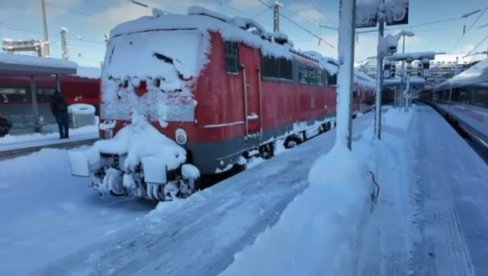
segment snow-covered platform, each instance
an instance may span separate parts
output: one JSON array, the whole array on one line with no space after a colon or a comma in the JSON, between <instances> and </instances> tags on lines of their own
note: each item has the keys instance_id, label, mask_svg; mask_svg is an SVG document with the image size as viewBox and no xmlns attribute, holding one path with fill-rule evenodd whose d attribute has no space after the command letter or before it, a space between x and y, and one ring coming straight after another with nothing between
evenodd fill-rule
<instances>
[{"instance_id":1,"label":"snow-covered platform","mask_svg":"<svg viewBox=\"0 0 488 276\"><path fill-rule=\"evenodd\" d=\"M161 203L150 213L138 221L130 220L131 226L122 228L117 215L118 224L104 225L99 217L80 228L84 235L78 236L75 225L80 225L80 219L64 215L62 220L43 224L43 231L30 231L29 220L36 226L43 221L35 218L19 221L13 213L27 213L27 207L17 208L19 198L29 196L29 189L14 189L12 184L0 185L5 196L0 203L15 204L7 208L13 212L1 212L7 238L0 240L0 256L9 263L5 272L0 265L0 274L15 274L16 271L47 275L216 275L236 264L235 254L256 245L256 239L267 229L274 229L287 207L309 186L307 178L308 172L314 161L322 154L330 150L335 140L334 130L249 169L185 200ZM488 259L488 167L461 137L429 106L417 106L406 128L396 127L397 122L386 114L381 151L389 151L379 169L385 172L377 175L381 188L379 200L363 233L356 275L488 275L488 266L484 260ZM249 271L261 271L257 265L277 262L292 263L292 259L287 259L286 247L276 244L268 250L255 255L261 262L253 262L252 256L240 255L239 259L247 257L256 265L235 275L251 275ZM353 151L359 140L369 137L368 130L373 121L373 113L355 119ZM63 245L51 259L44 255L55 250L51 245L35 246L36 254L24 255L52 229L56 229L56 245L70 244L69 250ZM79 200L76 193L71 193L69 198L58 203L62 213L78 210L87 203L96 205L94 201ZM30 183L15 183L29 180L24 176L5 170L1 163L0 174L11 182L25 186ZM299 245L291 255L316 260L317 254ZM292 274L300 271L300 263L295 263L294 270L277 270L275 275L311 275L307 274ZM321 235L320 230L302 233L314 241L314 235ZM26 269L25 263L36 262L35 269ZM306 230L301 224L307 220L296 218L297 225ZM86 233L104 233L104 235L95 235L92 241ZM31 192L37 197L43 193L36 189ZM52 217L53 209L41 215ZM51 178L54 185L68 189ZM281 232L283 239L297 239L285 235ZM42 189L49 189L50 182L46 182ZM69 178L63 177L63 184L69 183ZM58 171L62 162L54 163ZM8 233L17 233L10 240ZM48 196L47 201L55 198Z\"/></svg>"},{"instance_id":2,"label":"snow-covered platform","mask_svg":"<svg viewBox=\"0 0 488 276\"><path fill-rule=\"evenodd\" d=\"M59 139L59 134L56 132L41 134L40 133L9 135L0 138L0 158L7 158L37 151L43 148L49 147L54 148L68 148L95 142L99 138L98 127L95 125L91 126L86 126L75 129L70 129L70 139Z\"/></svg>"}]
</instances>

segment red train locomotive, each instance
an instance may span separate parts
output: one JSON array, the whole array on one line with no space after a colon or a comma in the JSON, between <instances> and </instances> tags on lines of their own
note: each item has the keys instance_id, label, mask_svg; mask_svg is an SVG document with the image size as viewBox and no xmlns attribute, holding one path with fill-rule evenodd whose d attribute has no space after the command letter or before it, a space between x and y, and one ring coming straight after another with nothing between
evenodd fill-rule
<instances>
[{"instance_id":1,"label":"red train locomotive","mask_svg":"<svg viewBox=\"0 0 488 276\"><path fill-rule=\"evenodd\" d=\"M107 139L97 143L89 153L72 153L73 175L90 176L92 186L97 190L118 195L133 195L159 200L167 200L177 196L186 196L193 193L198 176L222 172L254 155L259 155L265 158L272 157L278 138L284 139L285 146L292 146L332 127L336 117L336 63L312 53L301 53L293 49L291 43L283 34L270 35L253 20L238 18L227 18L199 8L190 8L188 15L172 15L145 17L117 26L111 33L102 74L101 137ZM360 107L373 96L374 84L364 79L357 79L354 95L354 113L360 111ZM165 135L158 138L157 132Z\"/></svg>"}]
</instances>

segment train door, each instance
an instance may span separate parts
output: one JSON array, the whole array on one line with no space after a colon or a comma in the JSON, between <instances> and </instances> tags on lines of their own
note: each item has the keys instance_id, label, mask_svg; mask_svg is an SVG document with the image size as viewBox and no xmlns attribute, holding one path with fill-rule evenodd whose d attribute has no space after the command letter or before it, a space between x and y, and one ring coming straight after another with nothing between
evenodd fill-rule
<instances>
[{"instance_id":1,"label":"train door","mask_svg":"<svg viewBox=\"0 0 488 276\"><path fill-rule=\"evenodd\" d=\"M260 54L259 50L241 44L239 51L239 57L242 77L243 79L243 85L242 89L244 102L244 120L247 134L251 135L261 133L261 124L262 120L261 115L262 111L261 94L260 58Z\"/></svg>"}]
</instances>

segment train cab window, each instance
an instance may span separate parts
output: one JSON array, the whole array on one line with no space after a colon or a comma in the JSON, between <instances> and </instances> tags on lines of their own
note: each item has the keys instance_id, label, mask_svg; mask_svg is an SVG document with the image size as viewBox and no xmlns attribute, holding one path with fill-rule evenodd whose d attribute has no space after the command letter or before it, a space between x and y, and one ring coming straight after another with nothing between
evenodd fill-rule
<instances>
[{"instance_id":1,"label":"train cab window","mask_svg":"<svg viewBox=\"0 0 488 276\"><path fill-rule=\"evenodd\" d=\"M225 53L225 58L226 68L227 72L232 73L238 73L239 71L239 55L238 44L235 42L226 42L224 43Z\"/></svg>"},{"instance_id":2,"label":"train cab window","mask_svg":"<svg viewBox=\"0 0 488 276\"><path fill-rule=\"evenodd\" d=\"M332 74L328 74L327 77L327 84L330 85L337 85L337 74L331 75Z\"/></svg>"}]
</instances>

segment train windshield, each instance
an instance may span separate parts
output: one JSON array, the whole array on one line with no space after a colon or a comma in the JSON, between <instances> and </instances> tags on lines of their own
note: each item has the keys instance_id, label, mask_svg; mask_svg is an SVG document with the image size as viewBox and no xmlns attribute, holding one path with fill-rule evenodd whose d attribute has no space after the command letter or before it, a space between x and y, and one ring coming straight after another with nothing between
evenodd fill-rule
<instances>
[{"instance_id":1,"label":"train windshield","mask_svg":"<svg viewBox=\"0 0 488 276\"><path fill-rule=\"evenodd\" d=\"M209 42L199 30L190 29L186 30L167 30L145 31L113 36L108 44L102 75L102 114L105 118L118 119L129 118L129 114L134 108L139 113L150 113L152 117L164 110L162 117L168 120L192 120L194 107L191 90L192 80L196 79L207 60L206 55ZM135 92L139 97L123 96L122 90ZM141 93L141 83L144 83L144 89Z\"/></svg>"},{"instance_id":2,"label":"train windshield","mask_svg":"<svg viewBox=\"0 0 488 276\"><path fill-rule=\"evenodd\" d=\"M121 78L129 76L149 77L147 76L171 78L175 73L184 78L190 78L198 75L205 60L205 50L202 44L203 40L203 34L197 30L161 30L157 31L150 31L140 32L116 36L110 41L104 66L104 70L107 75L117 78Z\"/></svg>"}]
</instances>

